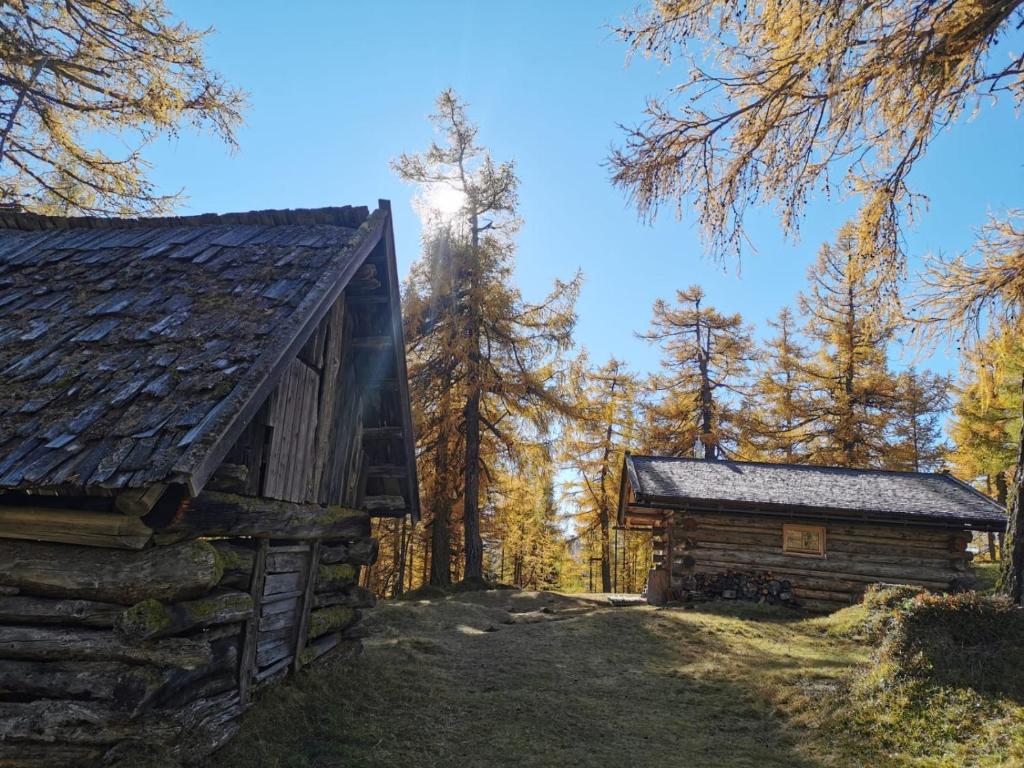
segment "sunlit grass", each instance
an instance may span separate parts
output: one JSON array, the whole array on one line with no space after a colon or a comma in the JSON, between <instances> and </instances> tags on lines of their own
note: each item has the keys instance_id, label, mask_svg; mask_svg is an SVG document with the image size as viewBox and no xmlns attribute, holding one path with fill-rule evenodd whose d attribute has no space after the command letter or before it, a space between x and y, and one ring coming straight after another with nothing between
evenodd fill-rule
<instances>
[{"instance_id":1,"label":"sunlit grass","mask_svg":"<svg viewBox=\"0 0 1024 768\"><path fill-rule=\"evenodd\" d=\"M507 592L465 593L435 600L383 605L369 615L371 634L362 658L327 663L274 690L247 716L241 735L210 763L218 768L381 766L603 766L701 765L722 768L802 768L859 766L913 768L1021 765L1024 722L1018 705L966 691L896 683L871 660L872 646L859 635L856 609L830 618L809 619L785 609L733 603L712 604L695 609L609 608L569 596Z\"/></svg>"}]
</instances>

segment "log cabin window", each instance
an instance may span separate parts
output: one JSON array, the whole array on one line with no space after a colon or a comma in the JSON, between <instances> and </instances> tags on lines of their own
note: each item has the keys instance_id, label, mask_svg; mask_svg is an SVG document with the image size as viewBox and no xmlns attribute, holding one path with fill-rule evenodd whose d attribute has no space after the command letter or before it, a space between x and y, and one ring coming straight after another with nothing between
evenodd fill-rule
<instances>
[{"instance_id":1,"label":"log cabin window","mask_svg":"<svg viewBox=\"0 0 1024 768\"><path fill-rule=\"evenodd\" d=\"M783 553L823 557L825 556L826 536L824 526L819 526L796 524L783 524Z\"/></svg>"}]
</instances>

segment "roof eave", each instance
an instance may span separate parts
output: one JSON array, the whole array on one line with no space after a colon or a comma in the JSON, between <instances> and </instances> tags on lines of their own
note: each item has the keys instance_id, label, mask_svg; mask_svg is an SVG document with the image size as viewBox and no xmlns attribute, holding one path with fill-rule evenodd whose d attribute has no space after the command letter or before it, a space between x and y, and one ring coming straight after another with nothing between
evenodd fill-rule
<instances>
[{"instance_id":1,"label":"roof eave","mask_svg":"<svg viewBox=\"0 0 1024 768\"><path fill-rule=\"evenodd\" d=\"M409 495L407 511L414 525L420 518L420 503L410 393L408 387L407 364L405 354L406 349L402 319L400 294L397 276L397 261L390 201L381 199L378 203L379 209L385 211L386 217L383 226L383 236L389 275L389 295L392 308L392 330L395 340L393 347L396 355L397 377L406 456L408 489Z\"/></svg>"},{"instance_id":2,"label":"roof eave","mask_svg":"<svg viewBox=\"0 0 1024 768\"><path fill-rule=\"evenodd\" d=\"M836 520L847 520L853 522L875 522L889 524L931 525L962 530L993 531L1006 531L1006 520L995 518L973 520L934 515L897 513L875 509L848 509L789 504L726 502L718 500L646 495L633 505L645 508L661 508L682 511L754 514L824 517Z\"/></svg>"}]
</instances>

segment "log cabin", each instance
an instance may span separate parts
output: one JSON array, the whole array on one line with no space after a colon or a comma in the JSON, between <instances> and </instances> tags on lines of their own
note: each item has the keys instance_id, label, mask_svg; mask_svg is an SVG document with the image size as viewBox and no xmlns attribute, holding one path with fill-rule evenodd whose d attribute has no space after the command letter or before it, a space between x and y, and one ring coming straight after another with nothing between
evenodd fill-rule
<instances>
[{"instance_id":1,"label":"log cabin","mask_svg":"<svg viewBox=\"0 0 1024 768\"><path fill-rule=\"evenodd\" d=\"M370 534L370 516L418 517L418 497L390 206L382 200L376 211L353 207L140 219L58 218L0 210L0 764L15 766L133 765L132 750L163 751L185 765L197 762L231 737L254 692L332 651L358 651L353 625L375 597L358 586L359 567L373 563L378 549Z\"/></svg>"},{"instance_id":2,"label":"log cabin","mask_svg":"<svg viewBox=\"0 0 1024 768\"><path fill-rule=\"evenodd\" d=\"M621 526L650 529L655 543L650 583L656 583L685 599L718 596L785 602L815 611L831 611L859 600L867 586L873 583L906 583L940 591L969 588L973 582L968 545L974 531L1005 531L1006 512L998 503L948 473L917 473L816 466L632 455L625 455L617 519Z\"/></svg>"}]
</instances>

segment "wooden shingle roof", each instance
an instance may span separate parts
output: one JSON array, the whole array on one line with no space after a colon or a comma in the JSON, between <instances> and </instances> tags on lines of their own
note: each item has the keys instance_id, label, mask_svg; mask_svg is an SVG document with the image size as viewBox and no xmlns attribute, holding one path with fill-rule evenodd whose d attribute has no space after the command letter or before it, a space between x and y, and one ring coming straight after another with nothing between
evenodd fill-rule
<instances>
[{"instance_id":1,"label":"wooden shingle roof","mask_svg":"<svg viewBox=\"0 0 1024 768\"><path fill-rule=\"evenodd\" d=\"M210 454L255 406L381 237L389 211L346 207L152 219L55 218L0 211L0 489L105 492L171 482L187 484L194 492L206 480Z\"/></svg>"},{"instance_id":2,"label":"wooden shingle roof","mask_svg":"<svg viewBox=\"0 0 1024 768\"><path fill-rule=\"evenodd\" d=\"M1005 510L996 502L948 474L903 472L802 465L731 461L715 461L670 457L626 455L623 482L629 484L633 504L644 506L733 511L817 513L864 519L925 522L986 530L1003 530L1006 522Z\"/></svg>"}]
</instances>

